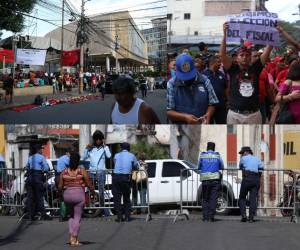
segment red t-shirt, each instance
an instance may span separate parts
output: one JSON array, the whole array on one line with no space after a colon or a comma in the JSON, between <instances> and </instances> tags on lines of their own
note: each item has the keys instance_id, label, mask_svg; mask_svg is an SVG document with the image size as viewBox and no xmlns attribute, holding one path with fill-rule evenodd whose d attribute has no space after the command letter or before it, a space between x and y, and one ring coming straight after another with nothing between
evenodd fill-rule
<instances>
[{"instance_id":1,"label":"red t-shirt","mask_svg":"<svg viewBox=\"0 0 300 250\"><path fill-rule=\"evenodd\" d=\"M264 102L264 100L267 95L266 89L266 85L269 84L268 77L268 73L265 67L260 74L259 79L259 102L262 103Z\"/></svg>"},{"instance_id":2,"label":"red t-shirt","mask_svg":"<svg viewBox=\"0 0 300 250\"><path fill-rule=\"evenodd\" d=\"M280 88L281 86L286 80L288 73L288 69L284 69L286 70L282 70L278 75L276 79L278 82L278 87Z\"/></svg>"}]
</instances>

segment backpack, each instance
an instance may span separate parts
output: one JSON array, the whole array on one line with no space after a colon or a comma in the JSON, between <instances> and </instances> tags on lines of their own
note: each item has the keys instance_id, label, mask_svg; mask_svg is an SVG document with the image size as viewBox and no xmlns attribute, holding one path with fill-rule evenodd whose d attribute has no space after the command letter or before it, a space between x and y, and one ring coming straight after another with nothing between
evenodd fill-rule
<instances>
[{"instance_id":1,"label":"backpack","mask_svg":"<svg viewBox=\"0 0 300 250\"><path fill-rule=\"evenodd\" d=\"M43 98L39 95L37 95L34 100L34 104L37 105L41 106L43 103Z\"/></svg>"}]
</instances>

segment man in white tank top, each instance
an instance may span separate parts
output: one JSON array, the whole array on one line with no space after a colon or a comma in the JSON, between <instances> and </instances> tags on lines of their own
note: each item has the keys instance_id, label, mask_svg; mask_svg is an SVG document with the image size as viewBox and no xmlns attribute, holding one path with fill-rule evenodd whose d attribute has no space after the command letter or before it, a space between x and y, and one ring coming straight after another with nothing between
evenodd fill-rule
<instances>
[{"instance_id":1,"label":"man in white tank top","mask_svg":"<svg viewBox=\"0 0 300 250\"><path fill-rule=\"evenodd\" d=\"M124 76L120 76L113 84L112 89L115 96L116 102L113 104L111 116L111 123L114 124L159 124L160 122L154 110L143 101L135 96L136 90L135 82L132 78Z\"/></svg>"}]
</instances>

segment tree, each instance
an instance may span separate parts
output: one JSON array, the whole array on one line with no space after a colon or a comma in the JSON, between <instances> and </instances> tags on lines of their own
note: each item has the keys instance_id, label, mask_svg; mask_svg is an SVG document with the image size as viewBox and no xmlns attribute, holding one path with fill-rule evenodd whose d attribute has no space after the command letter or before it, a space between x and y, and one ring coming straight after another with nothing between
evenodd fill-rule
<instances>
[{"instance_id":1,"label":"tree","mask_svg":"<svg viewBox=\"0 0 300 250\"><path fill-rule=\"evenodd\" d=\"M292 35L295 40L299 42L300 42L300 21L295 22L297 23L282 22L280 23L281 25L284 29L287 32L291 35ZM280 46L279 53L281 53L285 52L286 49L289 44L284 37L280 36Z\"/></svg>"},{"instance_id":2,"label":"tree","mask_svg":"<svg viewBox=\"0 0 300 250\"><path fill-rule=\"evenodd\" d=\"M162 159L169 158L169 154L165 148L160 145L154 144L148 144L144 139L137 142L137 143L131 146L131 152L135 154L138 158L140 154L140 153L144 152L146 156L146 159Z\"/></svg>"},{"instance_id":3,"label":"tree","mask_svg":"<svg viewBox=\"0 0 300 250\"><path fill-rule=\"evenodd\" d=\"M34 6L37 0L10 0L8 1L1 1L0 6L1 15L0 22L0 30L6 30L14 32L21 32L24 27L24 22L25 18L23 14L21 13L30 13Z\"/></svg>"}]
</instances>

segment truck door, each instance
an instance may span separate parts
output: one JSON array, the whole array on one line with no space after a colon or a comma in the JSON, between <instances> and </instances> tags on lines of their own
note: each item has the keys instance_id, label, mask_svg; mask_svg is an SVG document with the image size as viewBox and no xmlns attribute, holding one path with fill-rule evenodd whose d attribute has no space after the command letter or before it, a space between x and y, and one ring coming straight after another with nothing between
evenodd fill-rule
<instances>
[{"instance_id":1,"label":"truck door","mask_svg":"<svg viewBox=\"0 0 300 250\"><path fill-rule=\"evenodd\" d=\"M162 172L162 176L160 182L160 190L159 190L161 198L163 202L174 203L174 202L179 203L180 201L180 176L181 170L185 169L185 168L180 162L172 161L166 161L164 162L163 163Z\"/></svg>"}]
</instances>

